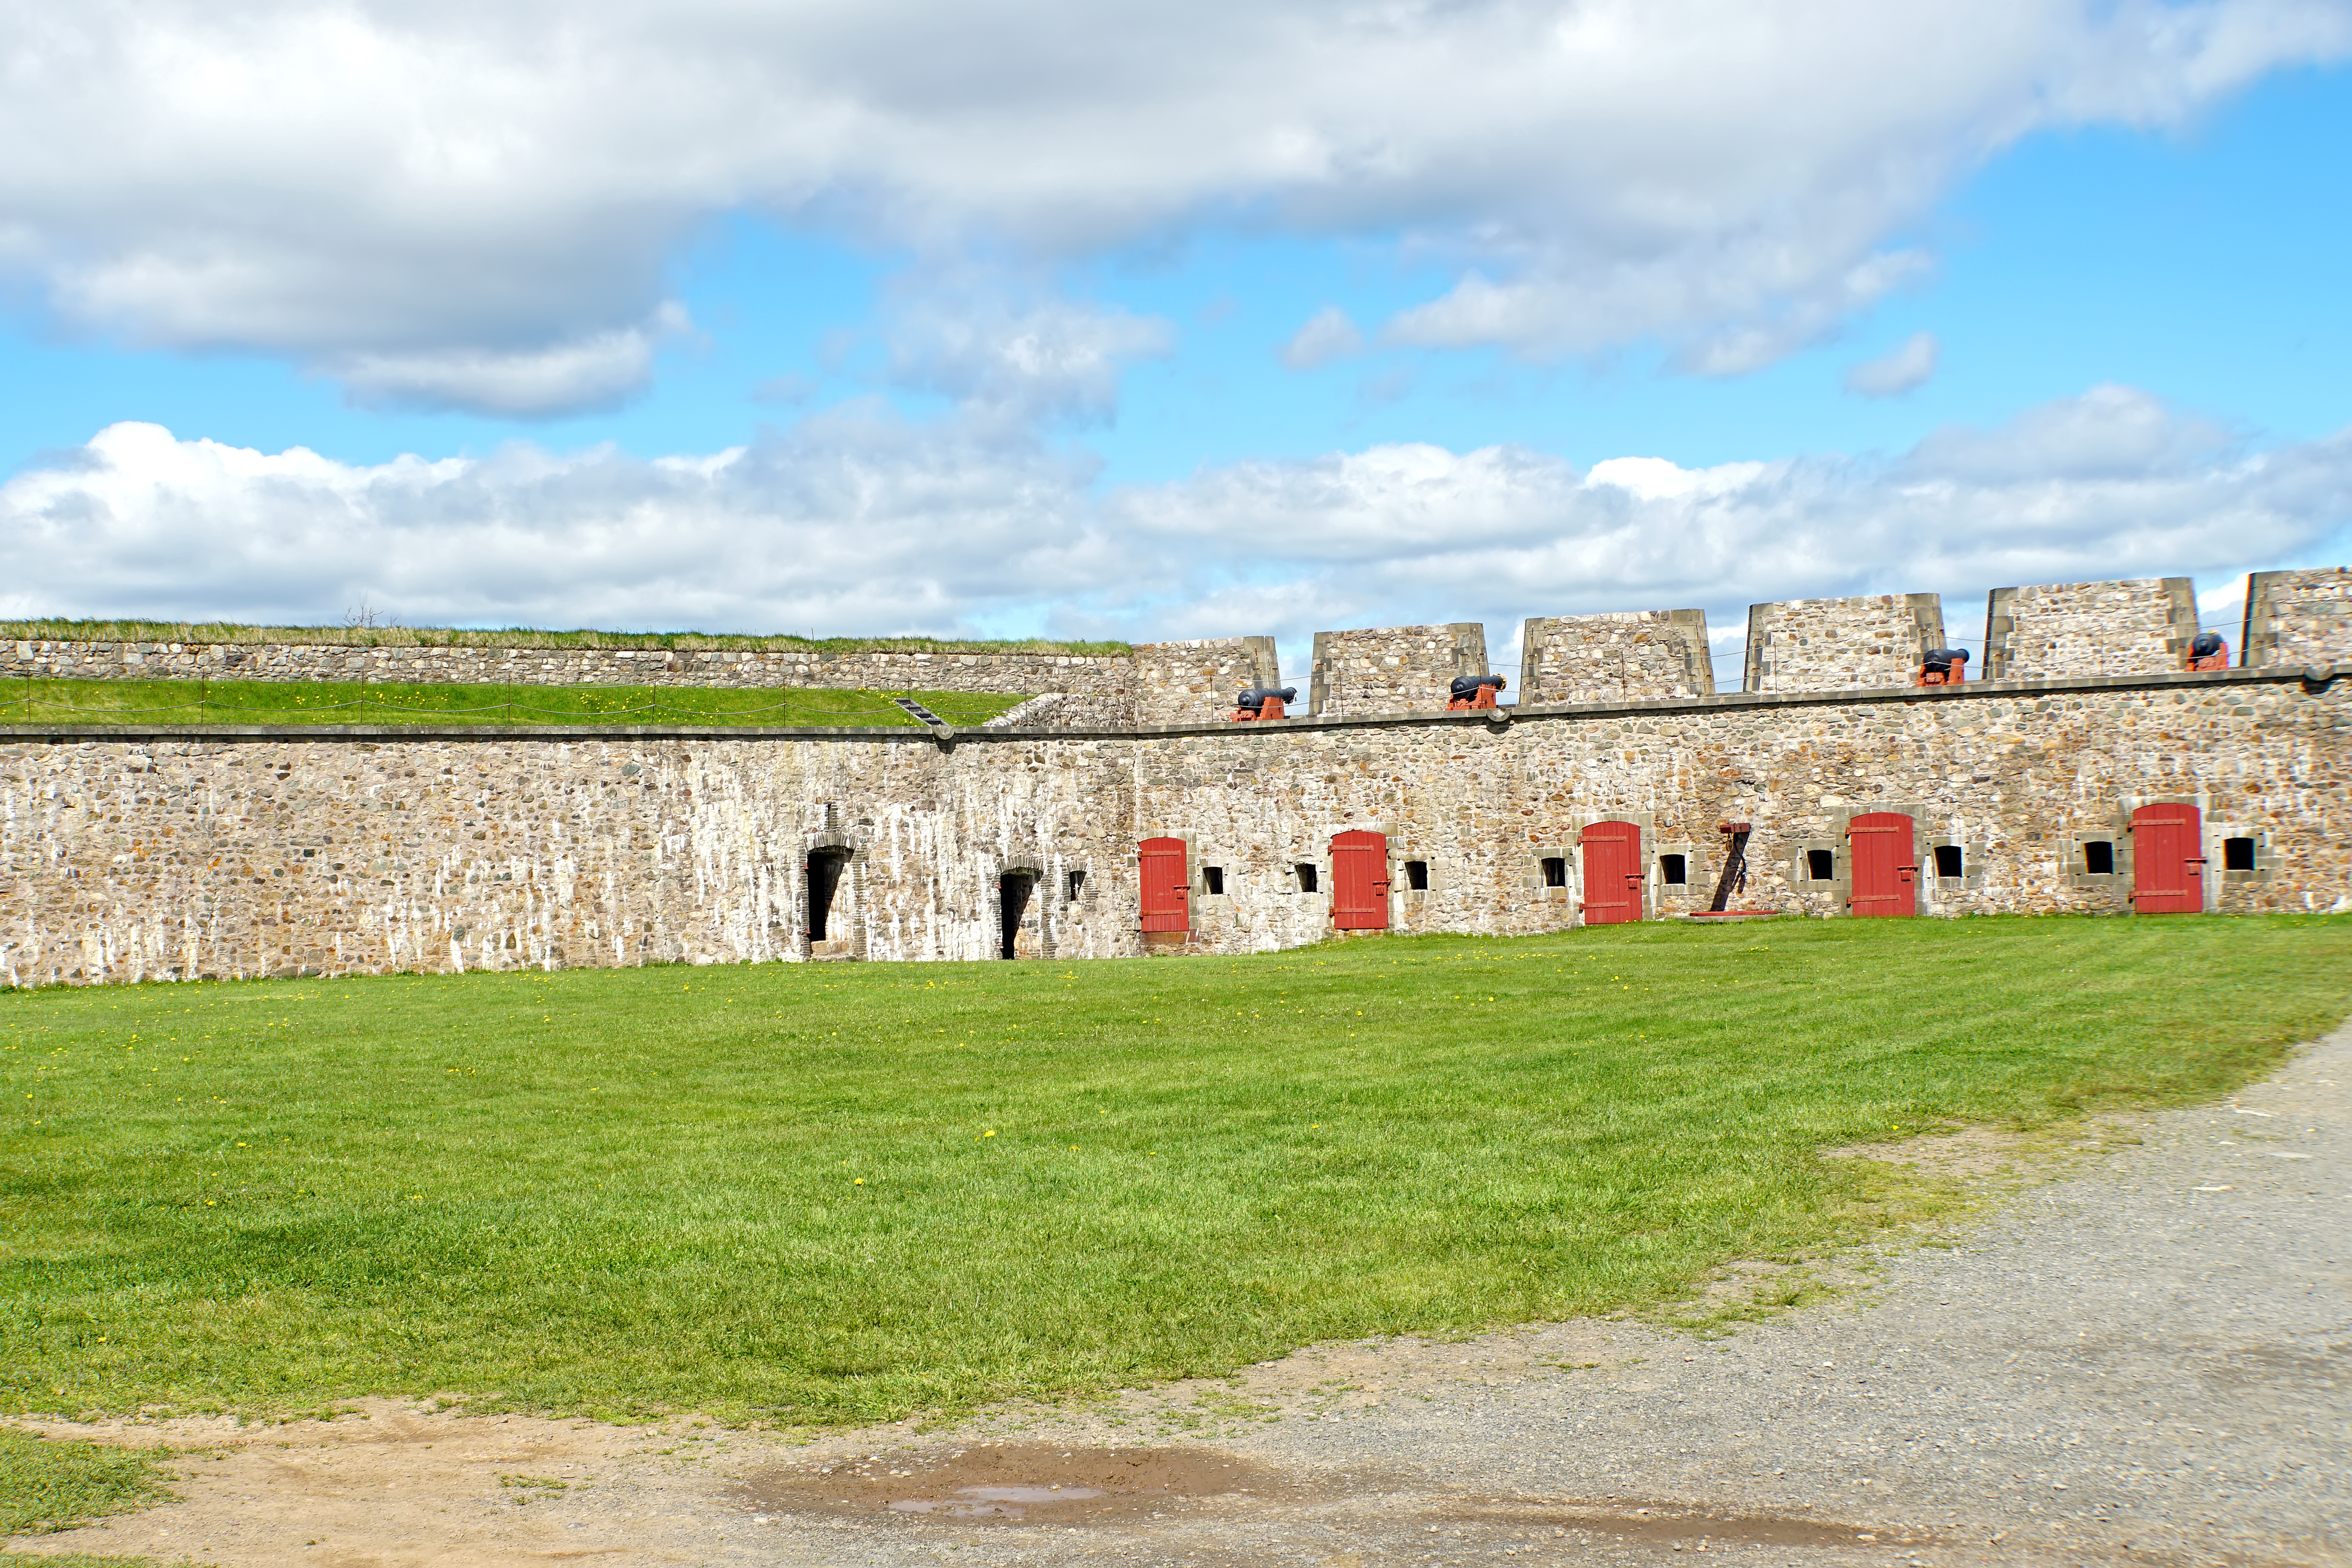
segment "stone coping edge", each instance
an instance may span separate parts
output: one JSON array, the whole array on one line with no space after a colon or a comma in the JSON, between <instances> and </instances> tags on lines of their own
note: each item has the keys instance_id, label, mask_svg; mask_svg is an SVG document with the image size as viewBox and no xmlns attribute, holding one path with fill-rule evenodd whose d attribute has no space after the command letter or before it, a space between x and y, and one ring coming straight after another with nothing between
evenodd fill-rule
<instances>
[{"instance_id":1,"label":"stone coping edge","mask_svg":"<svg viewBox=\"0 0 2352 1568\"><path fill-rule=\"evenodd\" d=\"M1204 735L1234 737L1362 727L1449 726L1505 731L1516 722L1546 719L1582 719L1892 702L1962 702L1979 698L2287 684L2324 686L2352 675L2352 664L2306 667L2270 666L2219 671L1968 683L1948 688L1876 687L1801 692L1727 694L1459 711L1406 710L1329 718L1310 716L1239 723L1223 720L1192 724L1071 729L901 726L814 727L535 725L531 726L124 725L0 724L0 741L161 739L283 741L329 741L857 740L956 744L982 740L1129 740Z\"/></svg>"}]
</instances>

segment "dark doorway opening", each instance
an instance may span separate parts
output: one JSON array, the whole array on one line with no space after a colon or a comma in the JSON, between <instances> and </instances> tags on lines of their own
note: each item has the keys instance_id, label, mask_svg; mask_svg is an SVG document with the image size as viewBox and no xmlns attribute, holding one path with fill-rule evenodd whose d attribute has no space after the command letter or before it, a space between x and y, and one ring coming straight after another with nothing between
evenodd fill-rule
<instances>
[{"instance_id":1,"label":"dark doorway opening","mask_svg":"<svg viewBox=\"0 0 2352 1568\"><path fill-rule=\"evenodd\" d=\"M1429 885L1427 862L1421 860L1408 860L1404 863L1406 875L1407 889L1413 891L1427 891Z\"/></svg>"},{"instance_id":2,"label":"dark doorway opening","mask_svg":"<svg viewBox=\"0 0 2352 1568\"><path fill-rule=\"evenodd\" d=\"M807 863L807 935L812 943L829 941L829 919L838 887L851 856L846 849L822 848L811 851Z\"/></svg>"},{"instance_id":3,"label":"dark doorway opening","mask_svg":"<svg viewBox=\"0 0 2352 1568\"><path fill-rule=\"evenodd\" d=\"M1034 874L1025 872L1006 872L1000 879L1001 958L1010 960L1016 958L1018 935L1034 890L1035 879Z\"/></svg>"},{"instance_id":4,"label":"dark doorway opening","mask_svg":"<svg viewBox=\"0 0 2352 1568\"><path fill-rule=\"evenodd\" d=\"M1318 891L1318 868L1313 863L1297 863L1295 868L1299 891L1306 893L1313 893Z\"/></svg>"},{"instance_id":5,"label":"dark doorway opening","mask_svg":"<svg viewBox=\"0 0 2352 1568\"><path fill-rule=\"evenodd\" d=\"M2224 869L2231 871L2252 871L2256 869L2256 841L2251 837L2230 837L2223 840L2224 858Z\"/></svg>"},{"instance_id":6,"label":"dark doorway opening","mask_svg":"<svg viewBox=\"0 0 2352 1568\"><path fill-rule=\"evenodd\" d=\"M1941 879L1961 879L1964 874L1964 858L1962 849L1959 846L1944 845L1935 847L1933 850L1937 878Z\"/></svg>"},{"instance_id":7,"label":"dark doorway opening","mask_svg":"<svg viewBox=\"0 0 2352 1568\"><path fill-rule=\"evenodd\" d=\"M1834 880L1834 852L1827 849L1808 849L1806 853L1808 880L1817 882L1830 882Z\"/></svg>"},{"instance_id":8,"label":"dark doorway opening","mask_svg":"<svg viewBox=\"0 0 2352 1568\"><path fill-rule=\"evenodd\" d=\"M2114 844L2110 841L2087 841L2083 845L2085 874L2097 875L2113 875L2115 871Z\"/></svg>"},{"instance_id":9,"label":"dark doorway opening","mask_svg":"<svg viewBox=\"0 0 2352 1568\"><path fill-rule=\"evenodd\" d=\"M1662 882L1667 885L1682 886L1687 884L1687 858L1680 854L1666 854L1660 858Z\"/></svg>"}]
</instances>

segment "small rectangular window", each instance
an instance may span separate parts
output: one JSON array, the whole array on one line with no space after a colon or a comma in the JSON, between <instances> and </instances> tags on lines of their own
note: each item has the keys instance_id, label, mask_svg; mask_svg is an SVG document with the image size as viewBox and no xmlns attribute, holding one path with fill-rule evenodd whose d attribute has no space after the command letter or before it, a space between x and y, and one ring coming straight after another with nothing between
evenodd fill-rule
<instances>
[{"instance_id":1,"label":"small rectangular window","mask_svg":"<svg viewBox=\"0 0 2352 1568\"><path fill-rule=\"evenodd\" d=\"M1429 886L1428 868L1426 861L1417 860L1407 860L1405 864L1407 889L1413 891L1426 891Z\"/></svg>"},{"instance_id":2,"label":"small rectangular window","mask_svg":"<svg viewBox=\"0 0 2352 1568\"><path fill-rule=\"evenodd\" d=\"M2113 875L2115 871L2114 845L2112 841L2086 841L2083 846L2084 873L2094 875Z\"/></svg>"},{"instance_id":3,"label":"small rectangular window","mask_svg":"<svg viewBox=\"0 0 2352 1568\"><path fill-rule=\"evenodd\" d=\"M1816 882L1834 881L1834 855L1832 850L1816 848L1805 851L1807 876L1809 880Z\"/></svg>"},{"instance_id":4,"label":"small rectangular window","mask_svg":"<svg viewBox=\"0 0 2352 1568\"><path fill-rule=\"evenodd\" d=\"M1204 890L1211 896L1221 896L1224 893L1223 868L1214 866L1202 867Z\"/></svg>"},{"instance_id":5,"label":"small rectangular window","mask_svg":"<svg viewBox=\"0 0 2352 1568\"><path fill-rule=\"evenodd\" d=\"M1069 901L1076 901L1081 895L1086 879L1087 873L1082 869L1073 869L1066 874L1066 897Z\"/></svg>"},{"instance_id":6,"label":"small rectangular window","mask_svg":"<svg viewBox=\"0 0 2352 1568\"><path fill-rule=\"evenodd\" d=\"M1298 889L1306 894L1318 891L1318 868L1315 863L1297 863L1295 868Z\"/></svg>"},{"instance_id":7,"label":"small rectangular window","mask_svg":"<svg viewBox=\"0 0 2352 1568\"><path fill-rule=\"evenodd\" d=\"M1936 876L1940 879L1961 879L1964 874L1963 865L1964 859L1962 848L1958 846L1942 845L1934 847Z\"/></svg>"},{"instance_id":8,"label":"small rectangular window","mask_svg":"<svg viewBox=\"0 0 2352 1568\"><path fill-rule=\"evenodd\" d=\"M1566 858L1561 857L1549 857L1542 858L1541 865L1544 885L1549 888L1565 888L1568 884Z\"/></svg>"},{"instance_id":9,"label":"small rectangular window","mask_svg":"<svg viewBox=\"0 0 2352 1568\"><path fill-rule=\"evenodd\" d=\"M2251 871L2255 869L2256 841L2251 837L2228 837L2223 842L2224 870Z\"/></svg>"},{"instance_id":10,"label":"small rectangular window","mask_svg":"<svg viewBox=\"0 0 2352 1568\"><path fill-rule=\"evenodd\" d=\"M1687 868L1686 858L1680 854L1666 854L1660 858L1662 879L1664 884L1679 886L1687 884Z\"/></svg>"}]
</instances>

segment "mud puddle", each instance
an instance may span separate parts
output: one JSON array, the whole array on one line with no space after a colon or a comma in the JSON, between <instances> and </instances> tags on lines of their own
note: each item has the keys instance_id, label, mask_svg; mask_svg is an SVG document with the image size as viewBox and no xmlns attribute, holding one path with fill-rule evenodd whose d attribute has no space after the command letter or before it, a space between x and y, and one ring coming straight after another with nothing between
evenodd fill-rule
<instances>
[{"instance_id":1,"label":"mud puddle","mask_svg":"<svg viewBox=\"0 0 2352 1568\"><path fill-rule=\"evenodd\" d=\"M1932 1544L1935 1538L1923 1532L1852 1524L1800 1514L1694 1509L1687 1504L1619 1502L1593 1505L1538 1500L1517 1500L1451 1510L1438 1516L1451 1521L1546 1526L1633 1542L1685 1545L1756 1545L1799 1548Z\"/></svg>"},{"instance_id":2,"label":"mud puddle","mask_svg":"<svg viewBox=\"0 0 2352 1568\"><path fill-rule=\"evenodd\" d=\"M1048 1444L962 1444L927 1450L882 1452L763 1469L746 1478L739 1490L743 1504L756 1513L886 1514L978 1523L1096 1523L1172 1516L1213 1500L1272 1499L1290 1492L1273 1468L1231 1454L1202 1448L1059 1447Z\"/></svg>"}]
</instances>

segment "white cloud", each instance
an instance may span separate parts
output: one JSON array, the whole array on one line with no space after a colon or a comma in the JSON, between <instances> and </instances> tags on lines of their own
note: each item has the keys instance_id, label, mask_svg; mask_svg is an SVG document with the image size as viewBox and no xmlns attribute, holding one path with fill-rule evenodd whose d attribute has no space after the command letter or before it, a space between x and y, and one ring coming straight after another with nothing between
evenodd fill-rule
<instances>
[{"instance_id":1,"label":"white cloud","mask_svg":"<svg viewBox=\"0 0 2352 1568\"><path fill-rule=\"evenodd\" d=\"M656 348L663 338L686 332L690 325L682 308L666 303L645 326L597 333L538 348L509 353L470 348L344 354L320 362L320 372L344 384L353 400L362 405L467 408L509 416L534 416L613 405L641 390L649 377Z\"/></svg>"},{"instance_id":2,"label":"white cloud","mask_svg":"<svg viewBox=\"0 0 2352 1568\"><path fill-rule=\"evenodd\" d=\"M1302 325L1297 331L1277 353L1284 366L1295 371L1307 371L1362 352L1363 335L1343 309L1335 305L1326 307Z\"/></svg>"},{"instance_id":3,"label":"white cloud","mask_svg":"<svg viewBox=\"0 0 2352 1568\"><path fill-rule=\"evenodd\" d=\"M2348 0L1473 0L1350 8L1218 0L1173 8L1129 0L859 0L755 7L724 0L504 0L488 5L387 0L0 0L0 267L43 293L65 325L161 346L275 352L373 395L438 399L509 411L616 396L679 247L715 214L748 209L950 259L1004 247L1051 259L1172 237L1208 223L1391 239L1454 268L1459 286L1390 324L1399 342L1570 352L1654 335L1703 374L1735 374L1813 339L1925 265L1898 237L1966 169L2042 126L2173 124L2268 69L2342 57L2352 43Z\"/></svg>"},{"instance_id":4,"label":"white cloud","mask_svg":"<svg viewBox=\"0 0 2352 1568\"><path fill-rule=\"evenodd\" d=\"M1946 430L1894 461L1807 456L1686 470L1658 458L1617 458L1586 471L1528 449L1382 446L1308 461L1241 463L1170 483L1094 491L1090 468L964 415L922 426L868 409L836 410L742 449L646 462L604 448L562 456L520 444L482 458L346 466L299 448L273 456L119 424L77 452L0 485L0 550L13 564L0 614L240 618L329 624L363 598L413 624L518 624L894 634L1035 623L1063 634L1162 637L1273 632L1292 650L1317 628L1461 619L1486 620L1499 648L1527 615L1701 605L1725 632L1754 600L1874 592L1943 590L1958 634L1992 585L2165 574L2197 575L2214 595L2250 567L2336 563L2352 550L2352 433L2255 451L2128 388L2102 387L1990 430Z\"/></svg>"},{"instance_id":5,"label":"white cloud","mask_svg":"<svg viewBox=\"0 0 2352 1568\"><path fill-rule=\"evenodd\" d=\"M1921 331L1882 357L1853 365L1843 381L1847 390L1866 397L1899 396L1925 384L1934 375L1939 359L1939 342L1932 332Z\"/></svg>"}]
</instances>

